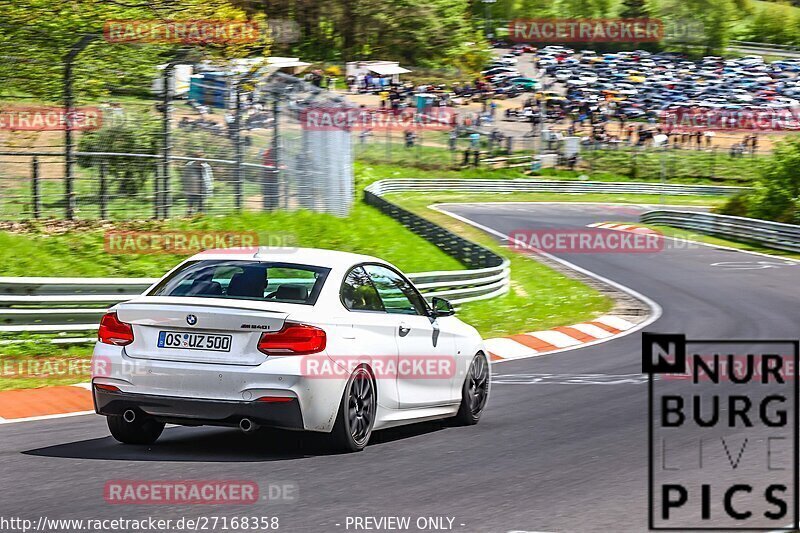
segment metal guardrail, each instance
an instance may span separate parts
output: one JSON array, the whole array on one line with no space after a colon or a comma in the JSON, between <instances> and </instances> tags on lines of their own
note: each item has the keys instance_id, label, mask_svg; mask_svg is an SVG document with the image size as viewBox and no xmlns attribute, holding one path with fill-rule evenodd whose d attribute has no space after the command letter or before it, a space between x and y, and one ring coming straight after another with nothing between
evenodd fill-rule
<instances>
[{"instance_id":1,"label":"metal guardrail","mask_svg":"<svg viewBox=\"0 0 800 533\"><path fill-rule=\"evenodd\" d=\"M145 291L157 280L146 278L127 279L113 278L6 278L0 278L0 332L42 333L88 331L96 328L101 317L110 306L128 300ZM496 265L467 270L412 273L407 275L427 300L437 296L446 298L455 305L496 297L508 291L510 284L510 269L508 260L495 256L498 260ZM474 260L480 260L481 256L493 253L451 234L455 238L451 244L451 251L465 252L464 242L483 251L472 250L469 254ZM485 263L491 262L489 257L483 257Z\"/></svg>"},{"instance_id":2,"label":"metal guardrail","mask_svg":"<svg viewBox=\"0 0 800 533\"><path fill-rule=\"evenodd\" d=\"M792 45L788 45L742 41L737 41L733 40L728 42L727 50L740 53L753 53L761 55L769 55L790 58L800 58L800 49Z\"/></svg>"},{"instance_id":3,"label":"metal guardrail","mask_svg":"<svg viewBox=\"0 0 800 533\"><path fill-rule=\"evenodd\" d=\"M733 240L748 242L766 247L793 252L800 252L800 226L749 218L688 211L668 210L657 210L643 213L639 218L643 223L665 225L694 231L705 234L729 238Z\"/></svg>"},{"instance_id":4,"label":"metal guardrail","mask_svg":"<svg viewBox=\"0 0 800 533\"><path fill-rule=\"evenodd\" d=\"M0 332L52 333L57 332L85 332L96 328L101 317L111 305L131 299L145 291L158 279L142 278L6 278L0 278ZM454 305L494 297L507 291L510 277L508 262L504 261L498 266L472 270L413 273L408 276L427 299L437 296L448 298Z\"/></svg>"},{"instance_id":5,"label":"metal guardrail","mask_svg":"<svg viewBox=\"0 0 800 533\"><path fill-rule=\"evenodd\" d=\"M495 297L508 292L510 285L510 262L487 248L463 238L434 223L382 198L381 184L388 180L382 180L372 184L365 189L364 198L366 203L375 207L396 220L411 231L421 236L464 264L468 266L469 270L455 271L446 271L412 274L408 276L428 300L434 296L446 297L455 305Z\"/></svg>"},{"instance_id":6,"label":"metal guardrail","mask_svg":"<svg viewBox=\"0 0 800 533\"><path fill-rule=\"evenodd\" d=\"M731 195L744 189L738 187L691 185L667 185L647 183L582 182L527 179L502 180L492 179L450 179L444 180L394 179L375 182L365 189L365 201L381 210L471 268L466 270L414 273L408 275L428 300L434 296L446 297L456 305L506 294L510 286L510 269L508 260L382 198L385 194L414 191L516 192L607 193L628 193L684 195ZM55 332L88 331L96 327L99 319L108 307L142 293L157 280L148 278L0 278L0 332Z\"/></svg>"},{"instance_id":7,"label":"metal guardrail","mask_svg":"<svg viewBox=\"0 0 800 533\"><path fill-rule=\"evenodd\" d=\"M412 191L421 192L429 191L484 192L512 193L519 192L533 192L580 193L584 194L599 193L690 195L700 195L729 196L743 191L747 188L731 186L699 185L668 184L639 182L612 182L523 179L392 179L374 182L365 189L365 194L371 194L379 197L387 194Z\"/></svg>"},{"instance_id":8,"label":"metal guardrail","mask_svg":"<svg viewBox=\"0 0 800 533\"><path fill-rule=\"evenodd\" d=\"M737 47L745 47L755 49L763 49L764 51L781 50L796 51L800 50L796 45L789 45L768 43L754 42L748 41L730 40L729 45Z\"/></svg>"}]
</instances>

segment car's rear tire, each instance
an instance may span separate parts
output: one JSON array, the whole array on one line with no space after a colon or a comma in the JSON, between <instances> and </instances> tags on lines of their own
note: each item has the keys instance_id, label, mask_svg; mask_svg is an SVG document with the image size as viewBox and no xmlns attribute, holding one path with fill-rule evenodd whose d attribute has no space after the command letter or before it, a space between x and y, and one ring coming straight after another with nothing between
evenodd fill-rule
<instances>
[{"instance_id":1,"label":"car's rear tire","mask_svg":"<svg viewBox=\"0 0 800 533\"><path fill-rule=\"evenodd\" d=\"M457 425L474 425L478 422L488 399L489 387L489 365L484 353L478 353L473 359L468 370L462 389L462 400L458 411L453 420Z\"/></svg>"},{"instance_id":2,"label":"car's rear tire","mask_svg":"<svg viewBox=\"0 0 800 533\"><path fill-rule=\"evenodd\" d=\"M152 418L137 414L134 420L130 422L126 421L122 416L107 415L107 421L108 427L112 435L117 441L127 444L152 444L159 438L166 424L158 422Z\"/></svg>"},{"instance_id":3,"label":"car's rear tire","mask_svg":"<svg viewBox=\"0 0 800 533\"><path fill-rule=\"evenodd\" d=\"M376 400L377 394L372 376L366 366L359 366L353 373L346 384L335 423L330 436L330 444L336 451L349 452L361 451L367 444L371 435L375 419L377 406Z\"/></svg>"}]
</instances>

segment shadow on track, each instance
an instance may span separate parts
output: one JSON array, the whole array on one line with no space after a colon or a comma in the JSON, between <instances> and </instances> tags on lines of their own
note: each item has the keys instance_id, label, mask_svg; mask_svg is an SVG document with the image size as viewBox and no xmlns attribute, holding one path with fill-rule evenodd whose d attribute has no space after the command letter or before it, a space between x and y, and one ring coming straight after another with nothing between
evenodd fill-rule
<instances>
[{"instance_id":1,"label":"shadow on track","mask_svg":"<svg viewBox=\"0 0 800 533\"><path fill-rule=\"evenodd\" d=\"M218 428L196 428L174 427L165 430L158 442L152 445L124 445L110 437L90 439L29 450L20 452L27 455L58 458L139 461L190 462L263 462L293 460L324 455L334 455L339 453L330 449L324 435L319 434L276 430L264 428L252 435L246 435L234 429ZM434 432L446 428L444 424L437 422L426 422L374 432L367 450L371 447Z\"/></svg>"}]
</instances>

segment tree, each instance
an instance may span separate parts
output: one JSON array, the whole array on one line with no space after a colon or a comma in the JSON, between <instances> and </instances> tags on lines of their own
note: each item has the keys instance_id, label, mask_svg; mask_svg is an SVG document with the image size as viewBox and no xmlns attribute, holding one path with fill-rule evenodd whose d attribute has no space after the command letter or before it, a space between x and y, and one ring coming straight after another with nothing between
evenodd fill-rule
<instances>
[{"instance_id":1,"label":"tree","mask_svg":"<svg viewBox=\"0 0 800 533\"><path fill-rule=\"evenodd\" d=\"M180 44L135 44L113 43L104 39L104 26L108 20L173 20L188 19L247 20L246 13L226 0L149 0L142 2L136 0L113 2L97 0L18 0L0 3L0 74L6 91L56 102L61 100L64 59L68 51L83 35L90 34L97 36L75 60L74 93L90 98L116 91L147 88L157 72L155 66L173 58ZM203 53L209 56L221 54L230 57L266 53L265 42L259 42L252 45L233 44L204 47Z\"/></svg>"},{"instance_id":2,"label":"tree","mask_svg":"<svg viewBox=\"0 0 800 533\"><path fill-rule=\"evenodd\" d=\"M302 42L277 46L283 52L295 54L311 59L336 60L394 59L411 65L429 67L462 66L475 63L475 54L487 50L487 44L476 26L469 4L460 0L394 0L390 2L373 2L366 0L332 0L323 4L316 0L276 0L263 8L269 17L294 21L300 28ZM236 0L242 8L255 9L244 0Z\"/></svg>"},{"instance_id":3,"label":"tree","mask_svg":"<svg viewBox=\"0 0 800 533\"><path fill-rule=\"evenodd\" d=\"M800 174L797 170L800 166L800 136L793 136L775 145L773 156L770 161L762 166L754 184L753 189L745 198L740 197L730 200L722 210L723 213L742 214L742 205L746 206L746 216L796 224L800 222Z\"/></svg>"},{"instance_id":4,"label":"tree","mask_svg":"<svg viewBox=\"0 0 800 533\"><path fill-rule=\"evenodd\" d=\"M750 200L750 212L752 216L790 223L800 223L800 174L797 170L800 166L800 137L796 136L779 143L775 146L771 163L763 167L754 187L754 192Z\"/></svg>"},{"instance_id":5,"label":"tree","mask_svg":"<svg viewBox=\"0 0 800 533\"><path fill-rule=\"evenodd\" d=\"M649 16L649 10L645 0L622 0L619 15L622 18L645 18Z\"/></svg>"},{"instance_id":6,"label":"tree","mask_svg":"<svg viewBox=\"0 0 800 533\"><path fill-rule=\"evenodd\" d=\"M110 118L100 130L84 132L79 141L79 151L84 152L142 154L154 155L158 153L160 141L160 122L151 115L143 113L137 116L130 115ZM132 158L128 156L93 156L79 156L78 163L81 167L98 169L104 164L112 183L117 185L117 193L124 196L135 196L142 190L148 178L155 175L159 160L155 158Z\"/></svg>"}]
</instances>

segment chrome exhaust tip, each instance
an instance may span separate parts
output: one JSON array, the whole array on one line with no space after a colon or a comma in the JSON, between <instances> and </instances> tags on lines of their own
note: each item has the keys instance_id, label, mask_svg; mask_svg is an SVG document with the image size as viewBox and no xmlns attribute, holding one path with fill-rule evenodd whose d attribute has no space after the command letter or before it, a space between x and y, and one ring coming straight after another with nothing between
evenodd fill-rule
<instances>
[{"instance_id":1,"label":"chrome exhaust tip","mask_svg":"<svg viewBox=\"0 0 800 533\"><path fill-rule=\"evenodd\" d=\"M125 422L130 423L134 422L135 418L136 418L136 414L133 410L129 409L123 413L123 418Z\"/></svg>"},{"instance_id":2,"label":"chrome exhaust tip","mask_svg":"<svg viewBox=\"0 0 800 533\"><path fill-rule=\"evenodd\" d=\"M259 427L248 418L244 418L240 421L239 426L240 430L245 433L250 433L255 432Z\"/></svg>"}]
</instances>

